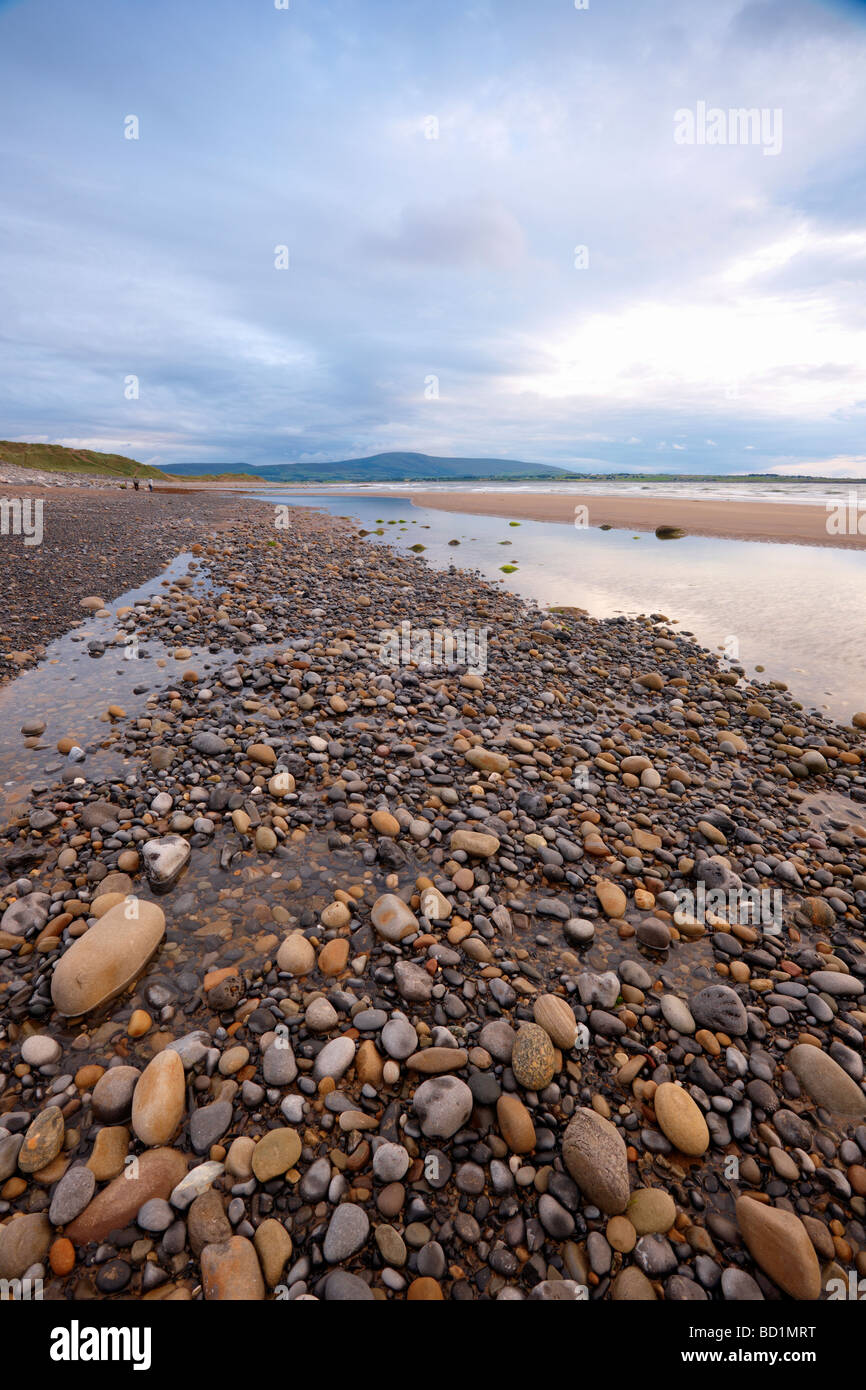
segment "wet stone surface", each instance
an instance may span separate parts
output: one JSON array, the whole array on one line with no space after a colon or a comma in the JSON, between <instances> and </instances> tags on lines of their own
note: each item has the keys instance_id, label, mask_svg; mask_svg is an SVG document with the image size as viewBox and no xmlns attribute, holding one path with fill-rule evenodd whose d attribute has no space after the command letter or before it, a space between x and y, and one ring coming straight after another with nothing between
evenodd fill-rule
<instances>
[{"instance_id":1,"label":"wet stone surface","mask_svg":"<svg viewBox=\"0 0 866 1390\"><path fill-rule=\"evenodd\" d=\"M866 744L862 733L802 711L785 690L728 670L659 614L626 622L538 612L467 571L431 572L421 561L368 544L349 523L297 510L287 531L274 528L271 508L249 504L217 539L203 535L127 614L91 620L135 636L148 658L61 655L6 687L0 705L8 791L0 833L0 1278L39 1272L47 1298L571 1298L578 1284L594 1299L667 1298L825 1297L829 1279L866 1273L866 939ZM402 624L488 629L486 669L385 663L381 634ZM141 946L139 960L79 949L101 921ZM71 1017L59 961L81 959L74 986L93 1007ZM778 893L763 920L741 920L739 891ZM80 735L83 758L70 762L57 744ZM712 885L734 894L700 907Z\"/></svg>"}]
</instances>

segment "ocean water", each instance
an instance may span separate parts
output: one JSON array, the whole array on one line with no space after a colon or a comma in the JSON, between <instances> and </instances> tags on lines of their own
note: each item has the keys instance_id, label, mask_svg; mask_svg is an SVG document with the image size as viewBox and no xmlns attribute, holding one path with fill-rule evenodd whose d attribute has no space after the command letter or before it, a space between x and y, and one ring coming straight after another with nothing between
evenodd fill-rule
<instances>
[{"instance_id":1,"label":"ocean water","mask_svg":"<svg viewBox=\"0 0 866 1390\"><path fill-rule=\"evenodd\" d=\"M768 477L752 482L733 477L723 481L701 480L644 481L638 478L627 480L583 480L551 482L456 481L404 483L357 483L311 487L311 491L325 495L357 489L370 494L404 494L408 492L537 493L600 496L638 496L654 498L729 501L773 502L790 505L822 505L846 503L852 499L866 510L866 484L848 480L824 480L812 483L783 481Z\"/></svg>"},{"instance_id":2,"label":"ocean water","mask_svg":"<svg viewBox=\"0 0 866 1390\"><path fill-rule=\"evenodd\" d=\"M866 551L687 536L662 542L653 534L525 521L516 526L501 518L441 512L395 498L258 492L251 494L274 503L313 507L353 519L369 532L368 543L407 547L421 543L427 563L474 570L543 607L576 606L597 617L662 613L707 648L728 654L750 674L763 665L759 678L785 681L798 701L848 724L854 712L866 709ZM505 564L518 567L507 576L500 569Z\"/></svg>"}]
</instances>

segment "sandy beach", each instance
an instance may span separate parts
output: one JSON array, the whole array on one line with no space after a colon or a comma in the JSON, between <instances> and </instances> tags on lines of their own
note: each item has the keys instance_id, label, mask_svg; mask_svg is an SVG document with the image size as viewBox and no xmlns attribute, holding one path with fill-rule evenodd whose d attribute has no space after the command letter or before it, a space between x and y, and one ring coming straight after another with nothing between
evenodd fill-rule
<instances>
[{"instance_id":1,"label":"sandy beach","mask_svg":"<svg viewBox=\"0 0 866 1390\"><path fill-rule=\"evenodd\" d=\"M866 519L861 533L839 535L828 532L828 513L824 507L805 504L787 505L781 503L725 501L586 495L574 493L534 493L507 491L482 493L474 491L432 492L407 488L405 492L388 492L381 495L404 498L415 505L464 514L499 516L510 519L573 524L578 506L587 507L589 526L608 526L636 531L654 531L661 526L678 527L691 534L732 539L866 549ZM329 492L329 496L378 495L367 490L349 489Z\"/></svg>"}]
</instances>

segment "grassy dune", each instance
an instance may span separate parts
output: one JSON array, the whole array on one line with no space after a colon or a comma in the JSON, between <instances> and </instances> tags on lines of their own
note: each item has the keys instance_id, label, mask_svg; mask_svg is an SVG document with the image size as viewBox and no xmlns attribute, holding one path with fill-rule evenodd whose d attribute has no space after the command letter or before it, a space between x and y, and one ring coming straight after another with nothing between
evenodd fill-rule
<instances>
[{"instance_id":1,"label":"grassy dune","mask_svg":"<svg viewBox=\"0 0 866 1390\"><path fill-rule=\"evenodd\" d=\"M80 474L100 474L127 477L166 478L166 473L121 455L102 453L86 449L75 449L52 444L0 441L0 460L6 464L28 468Z\"/></svg>"}]
</instances>

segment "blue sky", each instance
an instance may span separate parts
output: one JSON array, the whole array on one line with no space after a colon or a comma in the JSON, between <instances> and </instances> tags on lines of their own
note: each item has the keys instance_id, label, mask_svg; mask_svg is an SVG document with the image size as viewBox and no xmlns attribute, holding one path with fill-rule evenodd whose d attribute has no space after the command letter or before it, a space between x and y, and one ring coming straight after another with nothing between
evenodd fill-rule
<instances>
[{"instance_id":1,"label":"blue sky","mask_svg":"<svg viewBox=\"0 0 866 1390\"><path fill-rule=\"evenodd\" d=\"M293 0L286 11L265 0L0 0L0 437L53 441L128 453L148 462L337 460L389 449L524 458L595 470L820 472L866 476L866 5L827 0L593 0L581 11L569 0ZM674 128L703 103L708 110L764 109L767 123L744 143L677 143ZM137 117L139 139L125 139L127 117ZM278 247L288 247L288 269L277 269Z\"/></svg>"}]
</instances>

